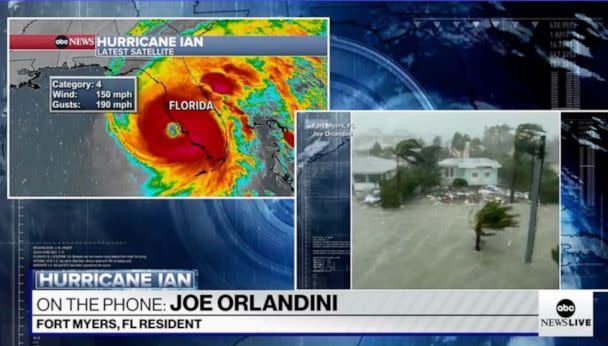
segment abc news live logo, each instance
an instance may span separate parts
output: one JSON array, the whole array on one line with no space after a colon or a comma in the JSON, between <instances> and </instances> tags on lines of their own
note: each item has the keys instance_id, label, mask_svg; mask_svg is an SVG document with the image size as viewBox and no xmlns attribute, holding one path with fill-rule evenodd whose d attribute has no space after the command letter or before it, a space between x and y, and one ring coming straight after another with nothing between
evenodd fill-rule
<instances>
[{"instance_id":1,"label":"abc news live logo","mask_svg":"<svg viewBox=\"0 0 608 346\"><path fill-rule=\"evenodd\" d=\"M539 291L539 335L544 336L593 336L593 292L581 291Z\"/></svg>"}]
</instances>

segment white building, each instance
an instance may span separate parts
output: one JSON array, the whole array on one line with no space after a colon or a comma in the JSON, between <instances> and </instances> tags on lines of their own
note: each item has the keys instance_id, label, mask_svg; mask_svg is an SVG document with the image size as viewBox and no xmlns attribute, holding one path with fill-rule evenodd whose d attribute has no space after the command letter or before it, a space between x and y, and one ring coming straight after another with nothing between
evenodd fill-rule
<instances>
[{"instance_id":1,"label":"white building","mask_svg":"<svg viewBox=\"0 0 608 346\"><path fill-rule=\"evenodd\" d=\"M357 156L352 162L352 170L355 187L355 191L368 191L378 186L378 183L382 180L390 179L396 175L397 167L396 160L392 160L371 156L363 155L365 156Z\"/></svg>"},{"instance_id":2,"label":"white building","mask_svg":"<svg viewBox=\"0 0 608 346\"><path fill-rule=\"evenodd\" d=\"M439 167L442 168L443 183L447 185L451 185L454 179L459 178L466 180L469 186L492 185L497 185L498 181L498 169L502 167L497 161L486 158L449 158L438 162Z\"/></svg>"}]
</instances>

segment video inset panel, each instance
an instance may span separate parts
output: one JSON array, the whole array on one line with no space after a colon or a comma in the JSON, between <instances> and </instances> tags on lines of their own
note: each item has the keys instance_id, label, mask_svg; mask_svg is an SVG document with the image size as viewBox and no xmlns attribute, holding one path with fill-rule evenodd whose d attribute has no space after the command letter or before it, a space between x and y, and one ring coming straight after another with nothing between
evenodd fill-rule
<instances>
[{"instance_id":1,"label":"video inset panel","mask_svg":"<svg viewBox=\"0 0 608 346\"><path fill-rule=\"evenodd\" d=\"M328 102L328 22L326 18L304 19L166 19L27 19L10 19L9 26L9 196L19 198L45 198L216 197L291 197L294 189L293 168L293 117L296 109L326 109Z\"/></svg>"},{"instance_id":2,"label":"video inset panel","mask_svg":"<svg viewBox=\"0 0 608 346\"><path fill-rule=\"evenodd\" d=\"M298 277L301 283L313 282L320 277L334 277L329 285L300 285L299 288L448 289L482 288L493 289L559 289L559 186L560 125L558 112L532 111L354 111L350 112L298 112L298 143L298 241L308 240L298 245ZM313 227L342 208L318 208L306 201L308 191L327 191L348 183L347 192L332 198L333 205L348 206L350 213L340 213L342 219L320 227ZM350 161L332 169L320 169L322 158L342 150L346 145ZM332 233L332 239L350 244L343 253L326 253L326 232ZM348 267L332 271L330 266L306 266L306 263L340 263L350 258ZM302 176L316 167L315 178L301 181ZM351 283L337 280L345 272L351 272Z\"/></svg>"}]
</instances>

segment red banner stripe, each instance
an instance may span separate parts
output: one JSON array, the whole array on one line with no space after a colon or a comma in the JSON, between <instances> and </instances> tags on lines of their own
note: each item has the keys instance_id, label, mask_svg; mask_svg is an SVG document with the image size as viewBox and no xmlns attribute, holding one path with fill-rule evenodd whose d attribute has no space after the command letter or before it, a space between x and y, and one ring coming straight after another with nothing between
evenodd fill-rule
<instances>
[{"instance_id":1,"label":"red banner stripe","mask_svg":"<svg viewBox=\"0 0 608 346\"><path fill-rule=\"evenodd\" d=\"M81 34L70 34L66 35L60 34L21 34L19 35L10 35L10 44L9 46L11 50L57 50L61 49L72 50L95 50L95 35Z\"/></svg>"}]
</instances>

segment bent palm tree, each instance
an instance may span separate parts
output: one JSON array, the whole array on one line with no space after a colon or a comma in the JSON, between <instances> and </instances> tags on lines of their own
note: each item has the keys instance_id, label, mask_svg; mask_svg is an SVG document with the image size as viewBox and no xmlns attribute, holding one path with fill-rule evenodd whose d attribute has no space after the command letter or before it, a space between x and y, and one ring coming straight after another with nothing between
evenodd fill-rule
<instances>
[{"instance_id":1,"label":"bent palm tree","mask_svg":"<svg viewBox=\"0 0 608 346\"><path fill-rule=\"evenodd\" d=\"M397 187L398 189L402 186L400 164L399 160L400 158L404 160L409 164L416 164L419 159L418 151L422 146L414 139L407 139L398 143L393 151L395 155L396 159L397 169L396 175L397 181Z\"/></svg>"},{"instance_id":2,"label":"bent palm tree","mask_svg":"<svg viewBox=\"0 0 608 346\"><path fill-rule=\"evenodd\" d=\"M407 162L411 164L416 164L419 158L418 151L423 147L417 140L413 139L407 139L398 143L395 148L394 152L398 159L401 158Z\"/></svg>"},{"instance_id":3,"label":"bent palm tree","mask_svg":"<svg viewBox=\"0 0 608 346\"><path fill-rule=\"evenodd\" d=\"M487 202L481 209L476 212L472 225L476 235L475 250L480 251L481 241L481 236L488 236L496 234L494 233L488 233L484 232L484 229L490 229L498 231L503 230L508 227L514 227L518 226L518 222L516 219L518 215L508 213L512 210L512 206L503 206L497 202Z\"/></svg>"},{"instance_id":4,"label":"bent palm tree","mask_svg":"<svg viewBox=\"0 0 608 346\"><path fill-rule=\"evenodd\" d=\"M514 138L513 165L511 174L510 185L510 203L514 203L515 188L517 177L517 166L521 164L522 158L526 155L533 156L538 154L537 152L538 148L537 143L538 136L545 132L541 125L529 123L523 123L516 127Z\"/></svg>"}]
</instances>

